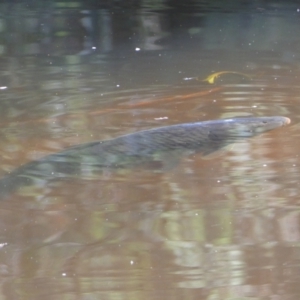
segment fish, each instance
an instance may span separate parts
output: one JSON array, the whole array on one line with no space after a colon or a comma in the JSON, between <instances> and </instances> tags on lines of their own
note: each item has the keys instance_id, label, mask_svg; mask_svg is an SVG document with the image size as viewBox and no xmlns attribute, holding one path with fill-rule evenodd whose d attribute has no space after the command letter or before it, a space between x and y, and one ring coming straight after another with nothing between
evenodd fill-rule
<instances>
[{"instance_id":1,"label":"fish","mask_svg":"<svg viewBox=\"0 0 300 300\"><path fill-rule=\"evenodd\" d=\"M112 170L126 168L130 168L150 162L160 162L162 166L168 165L167 161L179 161L184 156L197 153L208 156L223 148L240 140L246 139L289 124L291 122L289 118L280 116L273 116L269 117L246 117L214 120L165 126L131 133L111 139L87 143L71 147L63 151L48 155L40 159L29 162L7 174L0 181L0 200L22 187L32 185L41 180L45 182L73 177L80 178L93 178L94 174L108 169Z\"/></svg>"}]
</instances>

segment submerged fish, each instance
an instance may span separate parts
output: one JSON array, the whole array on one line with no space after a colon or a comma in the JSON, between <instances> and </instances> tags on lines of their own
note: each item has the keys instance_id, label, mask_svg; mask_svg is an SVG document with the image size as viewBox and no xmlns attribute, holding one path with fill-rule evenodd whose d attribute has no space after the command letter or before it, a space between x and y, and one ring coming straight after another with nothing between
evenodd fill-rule
<instances>
[{"instance_id":1,"label":"submerged fish","mask_svg":"<svg viewBox=\"0 0 300 300\"><path fill-rule=\"evenodd\" d=\"M177 159L184 155L188 155L194 153L201 153L205 156L215 152L236 141L254 136L290 123L290 119L283 117L255 117L227 119L181 124L168 126L141 131L121 136L113 139L88 143L72 147L65 150L28 163L18 168L7 175L0 180L0 199L23 186L29 185L33 185L39 180L43 180L47 182L52 179L74 177L73 176L87 178L104 169L125 168L134 166L149 162L158 161L165 165L170 161Z\"/></svg>"}]
</instances>

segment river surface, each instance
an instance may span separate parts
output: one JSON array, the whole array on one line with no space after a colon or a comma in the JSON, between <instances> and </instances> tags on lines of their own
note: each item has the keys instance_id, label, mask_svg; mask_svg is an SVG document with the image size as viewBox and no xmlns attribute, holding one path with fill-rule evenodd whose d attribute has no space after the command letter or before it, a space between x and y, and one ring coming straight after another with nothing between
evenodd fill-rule
<instances>
[{"instance_id":1,"label":"river surface","mask_svg":"<svg viewBox=\"0 0 300 300\"><path fill-rule=\"evenodd\" d=\"M7 299L198 299L216 300L230 299L297 300L300 296L300 92L299 86L300 74L300 7L293 1L259 1L212 5L210 1L188 1L183 5L162 1L130 1L125 5L118 1L107 2L45 1L45 5L31 0L0 5L0 172L1 176L27 162L78 144L111 138L146 129L173 124L243 116L264 116L281 115L291 118L290 125L239 143L230 148L204 158L200 154L185 157L167 169L157 170L147 166L129 169L106 171L91 180L76 178L21 188L0 203L0 299Z\"/></svg>"}]
</instances>

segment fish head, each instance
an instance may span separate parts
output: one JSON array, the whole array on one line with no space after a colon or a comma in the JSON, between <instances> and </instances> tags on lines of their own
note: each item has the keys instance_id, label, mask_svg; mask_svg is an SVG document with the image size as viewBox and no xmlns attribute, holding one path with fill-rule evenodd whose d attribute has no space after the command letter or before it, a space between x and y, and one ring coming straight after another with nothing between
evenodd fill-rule
<instances>
[{"instance_id":1,"label":"fish head","mask_svg":"<svg viewBox=\"0 0 300 300\"><path fill-rule=\"evenodd\" d=\"M206 121L205 127L208 133L206 143L201 143L201 150L199 146L199 152L202 152L203 155L209 155L228 145L238 142L240 140L247 139L268 131L290 124L290 119L285 117L277 116L272 117L250 117L240 118L226 119L214 121Z\"/></svg>"},{"instance_id":2,"label":"fish head","mask_svg":"<svg viewBox=\"0 0 300 300\"><path fill-rule=\"evenodd\" d=\"M272 117L249 117L243 118L225 119L223 127L224 133L226 135L237 137L246 137L244 138L255 136L262 133L287 125L291 122L289 118L284 117L280 116L274 116Z\"/></svg>"}]
</instances>

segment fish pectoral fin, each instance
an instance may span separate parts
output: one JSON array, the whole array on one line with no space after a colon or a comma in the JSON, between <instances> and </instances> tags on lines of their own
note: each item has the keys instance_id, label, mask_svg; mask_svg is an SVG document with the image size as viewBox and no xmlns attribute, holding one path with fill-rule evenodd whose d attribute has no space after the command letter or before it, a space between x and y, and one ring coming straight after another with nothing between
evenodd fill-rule
<instances>
[{"instance_id":1,"label":"fish pectoral fin","mask_svg":"<svg viewBox=\"0 0 300 300\"><path fill-rule=\"evenodd\" d=\"M228 146L216 149L206 149L206 150L202 152L202 159L203 159L207 160L216 158L222 155L226 152L230 150L235 145L232 145Z\"/></svg>"},{"instance_id":2,"label":"fish pectoral fin","mask_svg":"<svg viewBox=\"0 0 300 300\"><path fill-rule=\"evenodd\" d=\"M162 171L166 171L165 172L169 171L173 169L179 164L180 160L181 159L175 158L169 158L162 161Z\"/></svg>"},{"instance_id":3,"label":"fish pectoral fin","mask_svg":"<svg viewBox=\"0 0 300 300\"><path fill-rule=\"evenodd\" d=\"M170 151L172 152L164 153L160 153L156 155L155 156L155 160L161 162L161 170L166 172L171 170L175 168L180 162L183 157L188 155L190 153L182 153L182 151Z\"/></svg>"}]
</instances>

